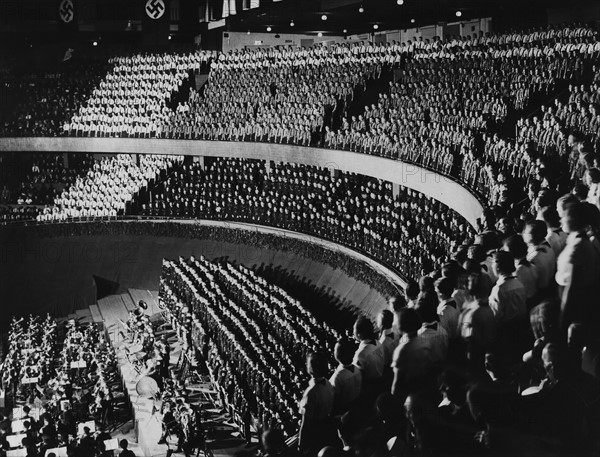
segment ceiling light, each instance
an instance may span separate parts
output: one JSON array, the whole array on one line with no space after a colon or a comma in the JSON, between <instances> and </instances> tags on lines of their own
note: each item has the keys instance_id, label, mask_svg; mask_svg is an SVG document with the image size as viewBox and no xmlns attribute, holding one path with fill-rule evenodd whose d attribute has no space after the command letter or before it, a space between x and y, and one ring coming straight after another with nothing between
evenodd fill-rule
<instances>
[{"instance_id":1,"label":"ceiling light","mask_svg":"<svg viewBox=\"0 0 600 457\"><path fill-rule=\"evenodd\" d=\"M462 16L462 12L460 11L456 11L456 17L460 17Z\"/></svg>"},{"instance_id":2,"label":"ceiling light","mask_svg":"<svg viewBox=\"0 0 600 457\"><path fill-rule=\"evenodd\" d=\"M295 24L293 20L290 22L290 26L293 27L295 26Z\"/></svg>"},{"instance_id":3,"label":"ceiling light","mask_svg":"<svg viewBox=\"0 0 600 457\"><path fill-rule=\"evenodd\" d=\"M247 32L247 35L250 35L251 33L249 29Z\"/></svg>"},{"instance_id":4,"label":"ceiling light","mask_svg":"<svg viewBox=\"0 0 600 457\"><path fill-rule=\"evenodd\" d=\"M271 32L272 30L272 29L269 25L266 29L267 32Z\"/></svg>"},{"instance_id":5,"label":"ceiling light","mask_svg":"<svg viewBox=\"0 0 600 457\"><path fill-rule=\"evenodd\" d=\"M346 34L348 33L348 30L347 29L343 29L343 33Z\"/></svg>"},{"instance_id":6,"label":"ceiling light","mask_svg":"<svg viewBox=\"0 0 600 457\"><path fill-rule=\"evenodd\" d=\"M377 30L379 28L378 24L374 24L373 27L374 30Z\"/></svg>"},{"instance_id":7,"label":"ceiling light","mask_svg":"<svg viewBox=\"0 0 600 457\"><path fill-rule=\"evenodd\" d=\"M323 33L322 32L318 32L318 37L322 37L323 35Z\"/></svg>"},{"instance_id":8,"label":"ceiling light","mask_svg":"<svg viewBox=\"0 0 600 457\"><path fill-rule=\"evenodd\" d=\"M364 13L364 7L361 5L359 8L359 13Z\"/></svg>"},{"instance_id":9,"label":"ceiling light","mask_svg":"<svg viewBox=\"0 0 600 457\"><path fill-rule=\"evenodd\" d=\"M412 18L410 22L413 24L417 21L413 18L413 20Z\"/></svg>"},{"instance_id":10,"label":"ceiling light","mask_svg":"<svg viewBox=\"0 0 600 457\"><path fill-rule=\"evenodd\" d=\"M172 37L170 34L168 37L168 40L171 40L172 38Z\"/></svg>"},{"instance_id":11,"label":"ceiling light","mask_svg":"<svg viewBox=\"0 0 600 457\"><path fill-rule=\"evenodd\" d=\"M93 41L92 45L93 43L93 46L97 46L98 44L98 42L97 41Z\"/></svg>"},{"instance_id":12,"label":"ceiling light","mask_svg":"<svg viewBox=\"0 0 600 457\"><path fill-rule=\"evenodd\" d=\"M395 2L399 5L403 5L404 4L404 0L397 0L397 2Z\"/></svg>"},{"instance_id":13,"label":"ceiling light","mask_svg":"<svg viewBox=\"0 0 600 457\"><path fill-rule=\"evenodd\" d=\"M326 21L328 18L326 14L324 14L321 16L321 20Z\"/></svg>"}]
</instances>

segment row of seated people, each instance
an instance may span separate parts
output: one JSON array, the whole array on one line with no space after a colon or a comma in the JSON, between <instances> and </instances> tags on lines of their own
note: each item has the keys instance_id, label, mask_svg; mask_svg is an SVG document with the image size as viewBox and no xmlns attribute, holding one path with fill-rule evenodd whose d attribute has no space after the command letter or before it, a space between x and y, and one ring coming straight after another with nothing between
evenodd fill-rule
<instances>
[{"instance_id":1,"label":"row of seated people","mask_svg":"<svg viewBox=\"0 0 600 457\"><path fill-rule=\"evenodd\" d=\"M301 386L309 380L303 369L307 352L324 350L334 344L339 334L325 323L317 321L303 306L278 287L269 284L250 270L225 263L221 264L193 258L176 261L164 261L161 277L160 298L174 320L178 321L194 344L201 348L213 379L220 387L220 399L223 404L233 406L242 417L252 415L262 424L276 421L282 424L290 436L297 431L299 416L296 405L302 394Z\"/></svg>"},{"instance_id":2,"label":"row of seated people","mask_svg":"<svg viewBox=\"0 0 600 457\"><path fill-rule=\"evenodd\" d=\"M462 455L584 455L596 453L600 443L594 431L599 424L600 367L598 363L600 316L595 305L600 275L600 211L570 193L540 210L543 217L560 212L561 230L543 219L501 220L454 251L451 259L407 287L405 295L391 298L389 309L377 315L377 326L366 316L359 317L352 328L354 342L342 336L333 348L315 351L314 340L299 343L306 345L309 382L292 388L292 392L307 388L296 406L301 418L297 450L286 448L284 438L290 434L277 394L271 396L269 405L279 413L259 423L267 429L262 439L266 455L318 455L345 455L342 450L362 454L435 456ZM225 342L236 337L229 324L243 321L245 330L259 324L256 334L261 336L260 299L252 311L242 312L233 306L212 306L210 267L194 276L196 261L167 262L163 274L162 296L170 307L189 307L202 324L208 315L219 324L201 328L217 346L217 353L209 353L219 366L227 358L239 359L245 347ZM218 379L228 395L236 397L239 368ZM282 367L281 372L266 369L275 376L288 376L288 370ZM254 339L245 337L245 346L250 347ZM193 316L186 325L198 325ZM256 364L269 360L266 354ZM330 365L333 356L338 366Z\"/></svg>"},{"instance_id":3,"label":"row of seated people","mask_svg":"<svg viewBox=\"0 0 600 457\"><path fill-rule=\"evenodd\" d=\"M291 164L276 164L268 172L264 161L236 159L216 159L204 169L198 161L185 165L150 193L150 201L141 205L141 215L245 221L273 226L316 235L361 250L388 263L410 277L417 277L423 269L443 261L454 244L463 242L472 230L466 221L442 204L415 191L400 186L394 191L391 183L359 175L340 173L333 177L329 169Z\"/></svg>"},{"instance_id":4,"label":"row of seated people","mask_svg":"<svg viewBox=\"0 0 600 457\"><path fill-rule=\"evenodd\" d=\"M158 178L165 175L167 169L183 160L183 156L167 155L138 155L139 163L136 163L136 157L128 154L119 154L111 156L106 156L96 162L84 177L78 177L73 184L54 199L53 205L47 205L36 218L39 222L58 221L74 218L113 217L123 214L138 193L143 192Z\"/></svg>"},{"instance_id":5,"label":"row of seated people","mask_svg":"<svg viewBox=\"0 0 600 457\"><path fill-rule=\"evenodd\" d=\"M106 430L114 420L113 400L124 395L117 377L117 369L114 351L108 345L101 330L93 324L79 324L75 320L59 325L49 315L45 320L31 316L27 319L12 319L9 337L9 350L3 362L3 386L7 393L7 405L14 405L13 411L3 410L0 431L1 455L23 451L29 456L45 456L47 451L58 453L57 447L75 456L112 455L112 451L106 451L106 441L112 438Z\"/></svg>"},{"instance_id":6,"label":"row of seated people","mask_svg":"<svg viewBox=\"0 0 600 457\"><path fill-rule=\"evenodd\" d=\"M45 74L37 77L11 78L0 81L0 91L7 106L0 116L0 136L6 137L13 136L57 136L60 132L64 122L72 117L100 81L107 69L107 64L82 61L77 63L65 62L59 73Z\"/></svg>"},{"instance_id":7,"label":"row of seated people","mask_svg":"<svg viewBox=\"0 0 600 457\"><path fill-rule=\"evenodd\" d=\"M376 106L367 107L356 122L343 122L340 130L326 133L324 146L355 150L419 163L446 173L455 165L462 163L458 177L470 187L489 197L497 180L497 169L490 174L485 168L486 162L479 159L480 151L476 141L479 137L490 138L487 134L491 127L502 125L509 111L524 108L533 94L550 94L558 81L576 81L582 79L584 69L592 60L592 54L582 54L575 50L566 56L561 54L522 55L516 51L524 47L516 41L513 45L515 54L498 56L492 47L479 52L475 55L460 54L447 57L417 55L412 59L408 58L397 82L390 83L389 93L382 93ZM423 155L414 150L433 136L442 145L437 145L439 153L434 150ZM527 44L528 49L542 49L543 43ZM402 136L408 137L412 147L408 147ZM518 167L527 168L516 161ZM490 137L501 141L496 135Z\"/></svg>"},{"instance_id":8,"label":"row of seated people","mask_svg":"<svg viewBox=\"0 0 600 457\"><path fill-rule=\"evenodd\" d=\"M3 171L5 184L0 193L0 204L33 205L43 205L52 203L56 195L75 181L78 176L86 172L94 162L92 156L87 154L49 154L35 153L25 158L15 157L12 162L9 157L4 158L3 163L7 167Z\"/></svg>"},{"instance_id":9,"label":"row of seated people","mask_svg":"<svg viewBox=\"0 0 600 457\"><path fill-rule=\"evenodd\" d=\"M117 57L110 59L112 68L93 91L79 111L67 122L63 124L63 133L67 135L87 136L124 135L134 136L141 129L156 130L156 126L164 124L174 112L167 105L177 93L184 80L188 79L190 72L200 72L201 64L211 58L212 52L208 51L180 55L162 54L137 55L132 57Z\"/></svg>"}]
</instances>

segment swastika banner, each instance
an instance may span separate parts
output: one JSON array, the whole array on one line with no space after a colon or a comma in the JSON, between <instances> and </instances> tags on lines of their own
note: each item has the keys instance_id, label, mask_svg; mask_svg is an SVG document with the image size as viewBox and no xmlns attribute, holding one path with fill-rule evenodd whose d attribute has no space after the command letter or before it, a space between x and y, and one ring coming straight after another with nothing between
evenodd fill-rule
<instances>
[{"instance_id":1,"label":"swastika banner","mask_svg":"<svg viewBox=\"0 0 600 457\"><path fill-rule=\"evenodd\" d=\"M75 16L75 8L73 0L61 0L59 4L58 11L58 15L61 22L65 24L73 23Z\"/></svg>"},{"instance_id":2,"label":"swastika banner","mask_svg":"<svg viewBox=\"0 0 600 457\"><path fill-rule=\"evenodd\" d=\"M166 8L164 0L147 0L145 4L145 11L148 17L155 20L160 19L165 14Z\"/></svg>"}]
</instances>

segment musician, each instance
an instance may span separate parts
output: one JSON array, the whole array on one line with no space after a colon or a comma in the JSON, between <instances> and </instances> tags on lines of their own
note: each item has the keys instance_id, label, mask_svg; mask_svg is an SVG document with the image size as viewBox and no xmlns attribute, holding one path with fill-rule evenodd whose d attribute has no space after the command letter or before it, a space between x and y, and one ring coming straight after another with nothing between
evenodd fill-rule
<instances>
[{"instance_id":1,"label":"musician","mask_svg":"<svg viewBox=\"0 0 600 457\"><path fill-rule=\"evenodd\" d=\"M177 423L174 415L172 411L172 406L170 402L165 402L163 408L163 416L162 423L163 433L159 442L159 444L165 444L167 443L166 439L172 434L177 434Z\"/></svg>"}]
</instances>

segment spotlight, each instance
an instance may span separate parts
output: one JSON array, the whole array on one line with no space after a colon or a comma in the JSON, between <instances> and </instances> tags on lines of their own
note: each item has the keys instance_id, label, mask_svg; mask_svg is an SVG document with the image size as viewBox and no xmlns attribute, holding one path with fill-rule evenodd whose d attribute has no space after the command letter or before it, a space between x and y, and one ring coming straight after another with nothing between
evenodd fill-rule
<instances>
[{"instance_id":1,"label":"spotlight","mask_svg":"<svg viewBox=\"0 0 600 457\"><path fill-rule=\"evenodd\" d=\"M379 28L378 24L374 24L373 27L374 30L377 30Z\"/></svg>"},{"instance_id":2,"label":"spotlight","mask_svg":"<svg viewBox=\"0 0 600 457\"><path fill-rule=\"evenodd\" d=\"M99 45L98 44L98 42L97 41L93 41L92 45L95 46Z\"/></svg>"},{"instance_id":3,"label":"spotlight","mask_svg":"<svg viewBox=\"0 0 600 457\"><path fill-rule=\"evenodd\" d=\"M247 32L247 35L250 35L251 33L249 29Z\"/></svg>"},{"instance_id":4,"label":"spotlight","mask_svg":"<svg viewBox=\"0 0 600 457\"><path fill-rule=\"evenodd\" d=\"M359 13L364 13L364 7L361 5L359 8Z\"/></svg>"},{"instance_id":5,"label":"spotlight","mask_svg":"<svg viewBox=\"0 0 600 457\"><path fill-rule=\"evenodd\" d=\"M321 20L326 21L328 18L326 14L324 14L321 16Z\"/></svg>"},{"instance_id":6,"label":"spotlight","mask_svg":"<svg viewBox=\"0 0 600 457\"><path fill-rule=\"evenodd\" d=\"M347 29L343 29L343 33L346 34L348 33L348 30Z\"/></svg>"},{"instance_id":7,"label":"spotlight","mask_svg":"<svg viewBox=\"0 0 600 457\"><path fill-rule=\"evenodd\" d=\"M290 26L293 27L295 26L295 24L293 20L290 22Z\"/></svg>"},{"instance_id":8,"label":"spotlight","mask_svg":"<svg viewBox=\"0 0 600 457\"><path fill-rule=\"evenodd\" d=\"M170 34L168 37L168 40L171 40L172 38L172 37Z\"/></svg>"},{"instance_id":9,"label":"spotlight","mask_svg":"<svg viewBox=\"0 0 600 457\"><path fill-rule=\"evenodd\" d=\"M322 32L318 32L318 37L322 37L323 35L323 33Z\"/></svg>"},{"instance_id":10,"label":"spotlight","mask_svg":"<svg viewBox=\"0 0 600 457\"><path fill-rule=\"evenodd\" d=\"M456 17L460 17L462 16L462 12L460 11L456 11Z\"/></svg>"},{"instance_id":11,"label":"spotlight","mask_svg":"<svg viewBox=\"0 0 600 457\"><path fill-rule=\"evenodd\" d=\"M272 29L269 25L266 29L267 32L271 32L272 30Z\"/></svg>"},{"instance_id":12,"label":"spotlight","mask_svg":"<svg viewBox=\"0 0 600 457\"><path fill-rule=\"evenodd\" d=\"M413 20L412 18L410 22L413 24L417 21L413 18Z\"/></svg>"},{"instance_id":13,"label":"spotlight","mask_svg":"<svg viewBox=\"0 0 600 457\"><path fill-rule=\"evenodd\" d=\"M397 0L397 5L402 5L404 4L404 0Z\"/></svg>"}]
</instances>

